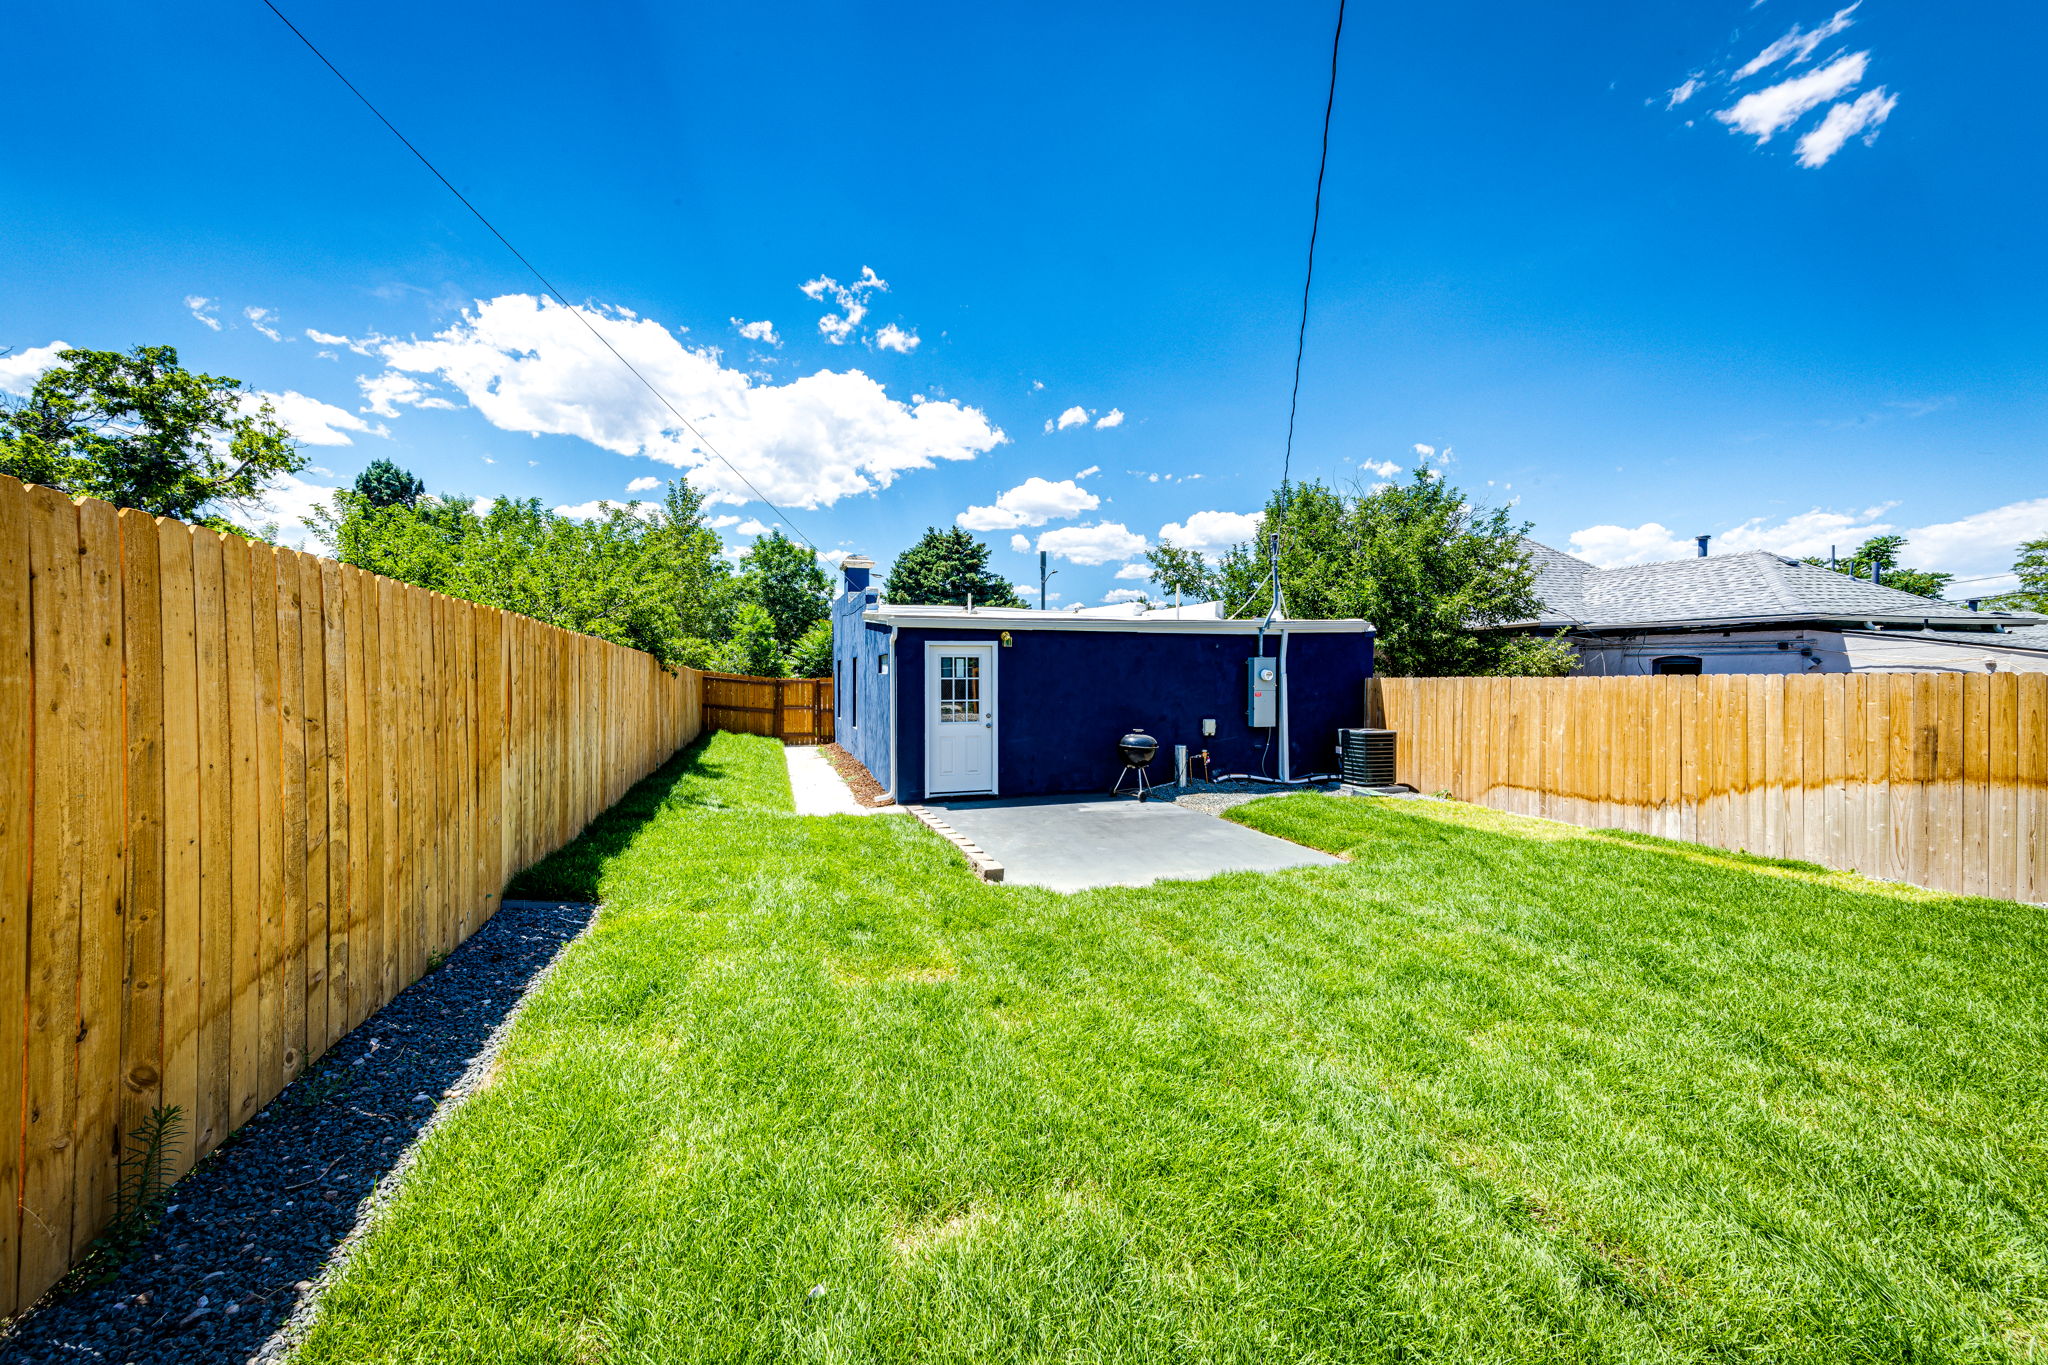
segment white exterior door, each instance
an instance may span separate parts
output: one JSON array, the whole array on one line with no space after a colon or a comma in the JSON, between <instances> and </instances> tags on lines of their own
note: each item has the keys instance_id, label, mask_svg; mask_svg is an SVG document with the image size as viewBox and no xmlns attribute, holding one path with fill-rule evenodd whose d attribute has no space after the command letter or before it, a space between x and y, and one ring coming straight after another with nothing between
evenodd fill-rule
<instances>
[{"instance_id":1,"label":"white exterior door","mask_svg":"<svg viewBox=\"0 0 2048 1365\"><path fill-rule=\"evenodd\" d=\"M994 646L984 644L928 645L926 664L926 790L929 795L992 793L996 790Z\"/></svg>"}]
</instances>

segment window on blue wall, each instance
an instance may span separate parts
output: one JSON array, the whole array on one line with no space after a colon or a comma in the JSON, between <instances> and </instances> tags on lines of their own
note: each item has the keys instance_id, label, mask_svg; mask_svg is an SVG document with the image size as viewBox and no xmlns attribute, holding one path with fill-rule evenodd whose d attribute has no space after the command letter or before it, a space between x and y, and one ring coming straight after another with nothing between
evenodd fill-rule
<instances>
[{"instance_id":1,"label":"window on blue wall","mask_svg":"<svg viewBox=\"0 0 2048 1365\"><path fill-rule=\"evenodd\" d=\"M848 676L852 684L848 701L849 711L849 727L858 730L858 678L857 661L848 661Z\"/></svg>"}]
</instances>

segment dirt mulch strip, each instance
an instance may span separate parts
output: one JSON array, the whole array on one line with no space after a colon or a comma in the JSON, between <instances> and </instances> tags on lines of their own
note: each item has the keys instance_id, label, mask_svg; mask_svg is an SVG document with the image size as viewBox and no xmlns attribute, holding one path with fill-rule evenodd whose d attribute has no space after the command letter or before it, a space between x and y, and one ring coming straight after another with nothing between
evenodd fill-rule
<instances>
[{"instance_id":1,"label":"dirt mulch strip","mask_svg":"<svg viewBox=\"0 0 2048 1365\"><path fill-rule=\"evenodd\" d=\"M878 807L892 804L889 794L864 765L840 744L834 742L822 746L822 751L827 760L849 786L858 802L864 806Z\"/></svg>"}]
</instances>

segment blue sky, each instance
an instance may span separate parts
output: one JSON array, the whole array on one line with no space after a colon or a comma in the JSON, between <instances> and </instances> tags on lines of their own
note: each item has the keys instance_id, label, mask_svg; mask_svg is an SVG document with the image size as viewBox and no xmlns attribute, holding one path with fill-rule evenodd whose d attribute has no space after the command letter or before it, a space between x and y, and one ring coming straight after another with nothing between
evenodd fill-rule
<instances>
[{"instance_id":1,"label":"blue sky","mask_svg":"<svg viewBox=\"0 0 2048 1365\"><path fill-rule=\"evenodd\" d=\"M1134 557L1163 533L1220 545L1278 480L1332 6L564 6L295 1L285 9L823 550L891 557L923 528L966 518L1018 582L1034 579L1036 544L1056 552L1065 604L1143 587ZM1295 454L1296 475L1370 481L1429 446L1464 488L1517 509L1541 539L1609 564L1675 556L1708 531L1719 548L1843 549L1880 526L1913 535L1909 560L1976 578L2005 568L2018 539L2048 534L2048 287L2038 243L2048 200L2032 70L2048 11L2010 2L1956 14L1894 0L1536 7L1473 3L1353 9L1346 33ZM445 490L579 506L684 468L724 496L730 542L773 518L592 343L255 0L190 6L36 6L13 18L12 50L62 57L10 65L16 135L0 179L0 386L24 387L49 345L177 344L188 363L274 393L318 469L277 499L281 517L383 456Z\"/></svg>"}]
</instances>

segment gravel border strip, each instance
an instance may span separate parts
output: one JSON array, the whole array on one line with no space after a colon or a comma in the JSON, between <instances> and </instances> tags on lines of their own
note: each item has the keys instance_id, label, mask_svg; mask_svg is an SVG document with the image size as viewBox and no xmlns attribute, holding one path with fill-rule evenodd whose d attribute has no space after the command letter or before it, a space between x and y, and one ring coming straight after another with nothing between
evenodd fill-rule
<instances>
[{"instance_id":1,"label":"gravel border strip","mask_svg":"<svg viewBox=\"0 0 2048 1365\"><path fill-rule=\"evenodd\" d=\"M412 1170L425 1143L487 1080L527 1005L549 981L569 949L586 937L597 922L596 908L559 902L501 901L500 910L549 911L571 909L591 912L580 929L561 943L554 955L528 982L522 994L476 1052L466 1070L443 1093L444 1098L407 1148L359 1206L357 1219L288 1318L249 1360L249 1365L278 1365L310 1332L327 1291L337 1282Z\"/></svg>"},{"instance_id":2,"label":"gravel border strip","mask_svg":"<svg viewBox=\"0 0 2048 1365\"><path fill-rule=\"evenodd\" d=\"M128 1262L101 1283L60 1285L0 1336L0 1360L38 1365L197 1365L280 1360L309 1326L319 1300L414 1163L420 1142L483 1083L523 1008L547 980L564 952L596 923L596 906L562 902L509 901L439 965L365 1021L173 1187L164 1216Z\"/></svg>"}]
</instances>

